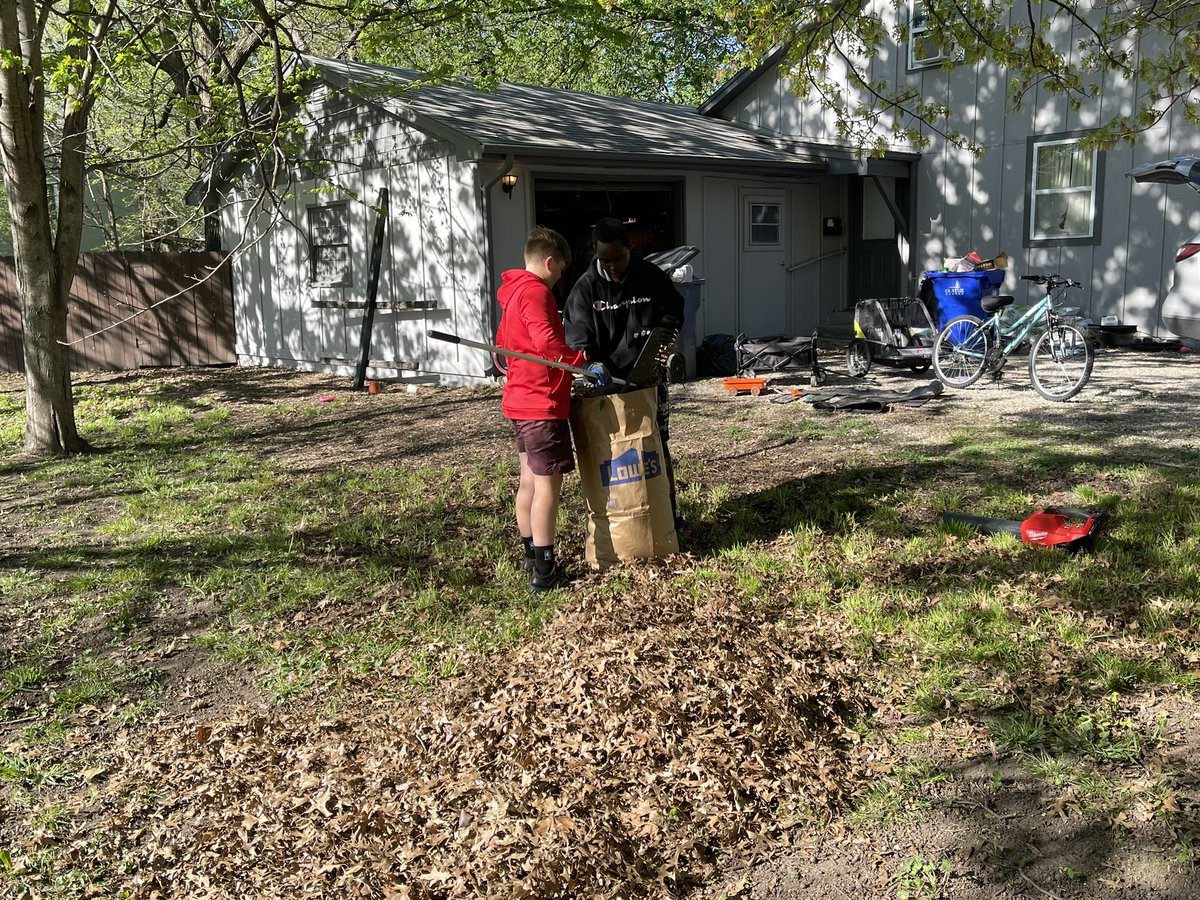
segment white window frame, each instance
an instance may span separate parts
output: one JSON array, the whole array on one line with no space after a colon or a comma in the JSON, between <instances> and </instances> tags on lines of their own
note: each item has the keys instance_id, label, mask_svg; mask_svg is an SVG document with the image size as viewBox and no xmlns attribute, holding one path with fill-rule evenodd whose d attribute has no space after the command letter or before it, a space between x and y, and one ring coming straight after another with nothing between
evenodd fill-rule
<instances>
[{"instance_id":1,"label":"white window frame","mask_svg":"<svg viewBox=\"0 0 1200 900\"><path fill-rule=\"evenodd\" d=\"M936 56L918 58L917 49L921 39L931 31L927 21L927 16L921 15L925 5L921 0L910 0L909 11L908 69L921 69L939 65L949 58L950 54L946 50L935 46Z\"/></svg>"},{"instance_id":2,"label":"white window frame","mask_svg":"<svg viewBox=\"0 0 1200 900\"><path fill-rule=\"evenodd\" d=\"M748 196L745 201L747 229L745 235L745 249L750 250L779 250L783 247L784 233L784 203L779 199L764 197ZM754 211L756 207L774 207L777 211L777 222L754 222ZM755 227L771 226L775 227L775 240L767 241L755 238Z\"/></svg>"},{"instance_id":3,"label":"white window frame","mask_svg":"<svg viewBox=\"0 0 1200 900\"><path fill-rule=\"evenodd\" d=\"M345 287L353 285L353 259L351 237L351 219L349 205L343 202L324 205L309 206L307 210L307 220L309 251L309 283L314 286L327 287ZM341 262L340 273L336 279L323 279L319 277L319 268L326 259L325 251L345 247L344 258L336 261ZM339 214L341 228L343 240L329 240L327 235L322 235L317 233L320 218L335 213Z\"/></svg>"},{"instance_id":4,"label":"white window frame","mask_svg":"<svg viewBox=\"0 0 1200 900\"><path fill-rule=\"evenodd\" d=\"M1080 150L1085 153L1091 152L1091 176L1089 184L1064 187L1047 187L1038 184L1039 154L1045 148L1081 144L1082 135L1030 140L1029 172L1027 188L1028 216L1026 224L1028 243L1042 245L1048 242L1094 243L1099 237L1100 190L1103 158L1099 150ZM1088 229L1084 232L1039 232L1037 228L1039 205L1075 195L1086 194L1088 199Z\"/></svg>"}]
</instances>

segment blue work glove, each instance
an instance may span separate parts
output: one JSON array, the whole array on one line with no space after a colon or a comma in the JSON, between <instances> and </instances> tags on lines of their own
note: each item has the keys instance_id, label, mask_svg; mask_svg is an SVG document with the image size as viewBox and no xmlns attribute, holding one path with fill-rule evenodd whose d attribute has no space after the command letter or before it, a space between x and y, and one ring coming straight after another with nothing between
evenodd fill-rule
<instances>
[{"instance_id":1,"label":"blue work glove","mask_svg":"<svg viewBox=\"0 0 1200 900\"><path fill-rule=\"evenodd\" d=\"M596 389L601 390L606 390L611 387L613 383L611 375L603 363L597 362L592 362L586 366L586 371L595 377L592 380Z\"/></svg>"}]
</instances>

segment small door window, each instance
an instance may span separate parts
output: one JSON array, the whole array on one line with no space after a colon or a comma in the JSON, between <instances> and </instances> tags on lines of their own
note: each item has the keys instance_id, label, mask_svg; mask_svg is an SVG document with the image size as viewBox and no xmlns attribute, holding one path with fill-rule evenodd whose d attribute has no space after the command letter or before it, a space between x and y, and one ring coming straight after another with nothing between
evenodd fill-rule
<instances>
[{"instance_id":1,"label":"small door window","mask_svg":"<svg viewBox=\"0 0 1200 900\"><path fill-rule=\"evenodd\" d=\"M750 201L748 221L749 227L748 242L750 246L762 248L771 247L780 247L782 243L781 229L782 225L782 204L775 202Z\"/></svg>"},{"instance_id":2,"label":"small door window","mask_svg":"<svg viewBox=\"0 0 1200 900\"><path fill-rule=\"evenodd\" d=\"M863 180L862 193L862 240L894 240L896 233L896 223L890 208L880 189L888 191L893 199L895 198L895 177L885 176L876 181L872 178Z\"/></svg>"}]
</instances>

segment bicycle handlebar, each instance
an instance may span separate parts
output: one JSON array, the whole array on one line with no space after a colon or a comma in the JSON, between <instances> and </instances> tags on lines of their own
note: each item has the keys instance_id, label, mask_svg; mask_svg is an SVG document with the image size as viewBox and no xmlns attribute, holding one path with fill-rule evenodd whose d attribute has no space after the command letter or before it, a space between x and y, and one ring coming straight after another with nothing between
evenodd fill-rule
<instances>
[{"instance_id":1,"label":"bicycle handlebar","mask_svg":"<svg viewBox=\"0 0 1200 900\"><path fill-rule=\"evenodd\" d=\"M1054 290L1061 287L1067 287L1082 288L1082 283L1064 278L1056 274L1043 275L1042 273L1035 275L1024 275L1020 276L1020 280L1027 280L1039 284L1046 284L1048 290Z\"/></svg>"}]
</instances>

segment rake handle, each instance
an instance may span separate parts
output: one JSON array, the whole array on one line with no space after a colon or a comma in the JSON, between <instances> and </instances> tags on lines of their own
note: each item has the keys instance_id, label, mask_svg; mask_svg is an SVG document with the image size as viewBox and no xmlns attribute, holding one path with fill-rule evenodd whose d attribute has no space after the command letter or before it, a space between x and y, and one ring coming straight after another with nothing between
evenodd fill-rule
<instances>
[{"instance_id":1,"label":"rake handle","mask_svg":"<svg viewBox=\"0 0 1200 900\"><path fill-rule=\"evenodd\" d=\"M461 337L456 335L435 330L430 330L426 333L430 338L444 342L462 345L528 361L577 374L595 381L600 378L595 373L583 368L533 355L511 350ZM611 375L611 380L615 385L625 386L628 382Z\"/></svg>"}]
</instances>

